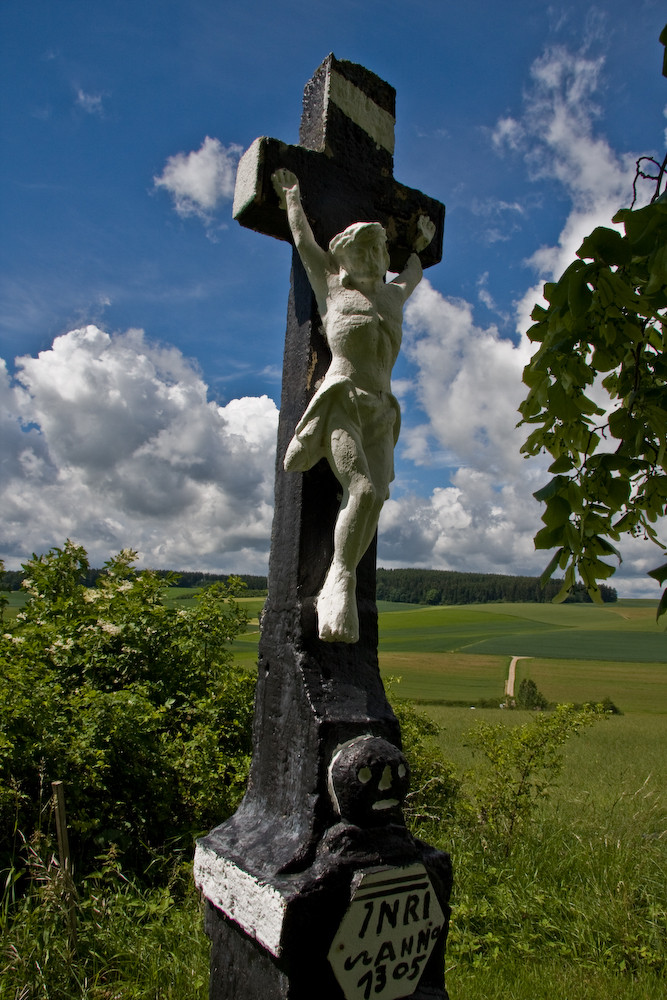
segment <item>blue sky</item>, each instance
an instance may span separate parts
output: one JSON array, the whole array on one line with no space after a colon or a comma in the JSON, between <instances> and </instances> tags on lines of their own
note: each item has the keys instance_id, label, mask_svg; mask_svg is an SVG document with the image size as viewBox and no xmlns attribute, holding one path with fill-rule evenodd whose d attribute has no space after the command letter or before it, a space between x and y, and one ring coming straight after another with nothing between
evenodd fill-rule
<instances>
[{"instance_id":1,"label":"blue sky","mask_svg":"<svg viewBox=\"0 0 667 1000\"><path fill-rule=\"evenodd\" d=\"M380 563L500 572L540 572L546 556L531 549L541 510L530 495L544 480L544 468L517 455L523 432L515 430L521 370L531 353L524 334L542 283L563 271L586 232L630 201L635 159L642 154L663 155L667 82L661 75L663 7L657 0L534 3L431 0L325 3L205 0L25 1L1 9L2 126L0 357L1 404L0 554L10 567L69 536L87 546L95 565L125 545L136 548L144 565L262 572L266 565L271 514L273 456L290 260L289 246L242 229L230 218L234 173L240 152L262 133L296 143L304 85L327 53L364 64L397 89L395 177L447 204L444 262L429 271L406 311L404 348L394 376L404 415L394 488L380 527ZM631 545L615 584L627 595L658 593L644 573L661 559L657 549Z\"/></svg>"}]
</instances>

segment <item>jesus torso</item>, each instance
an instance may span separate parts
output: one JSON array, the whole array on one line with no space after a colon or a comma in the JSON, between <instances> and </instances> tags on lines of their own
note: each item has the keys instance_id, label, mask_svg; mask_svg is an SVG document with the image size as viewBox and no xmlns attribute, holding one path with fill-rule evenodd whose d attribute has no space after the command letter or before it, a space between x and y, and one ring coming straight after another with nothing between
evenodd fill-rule
<instances>
[{"instance_id":1,"label":"jesus torso","mask_svg":"<svg viewBox=\"0 0 667 1000\"><path fill-rule=\"evenodd\" d=\"M339 273L329 275L327 300L324 311L320 308L325 334L333 358L327 375L349 377L358 388L371 392L390 392L391 374L401 343L403 297L399 288L379 281L367 290L343 286Z\"/></svg>"}]
</instances>

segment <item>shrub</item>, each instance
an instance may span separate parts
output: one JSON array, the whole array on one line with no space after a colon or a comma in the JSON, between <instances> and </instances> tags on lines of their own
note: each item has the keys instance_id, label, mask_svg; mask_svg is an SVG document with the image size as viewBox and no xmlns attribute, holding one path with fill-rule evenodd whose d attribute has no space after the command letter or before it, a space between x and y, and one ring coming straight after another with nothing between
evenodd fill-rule
<instances>
[{"instance_id":1,"label":"shrub","mask_svg":"<svg viewBox=\"0 0 667 1000\"><path fill-rule=\"evenodd\" d=\"M501 723L494 725L482 722L469 735L468 744L482 755L484 765L471 782L469 804L484 836L494 841L496 849L507 856L511 851L517 832L535 812L540 800L547 795L563 765L562 747L568 738L604 715L598 707L588 706L578 709L571 705L559 705L554 712L540 715L528 724L508 727Z\"/></svg>"},{"instance_id":2,"label":"shrub","mask_svg":"<svg viewBox=\"0 0 667 1000\"><path fill-rule=\"evenodd\" d=\"M543 710L547 708L547 700L543 694L539 691L535 682L531 679L525 678L520 683L516 698L516 707L518 708L531 710L536 709Z\"/></svg>"},{"instance_id":3,"label":"shrub","mask_svg":"<svg viewBox=\"0 0 667 1000\"><path fill-rule=\"evenodd\" d=\"M151 853L169 841L188 839L229 815L241 796L249 765L254 678L234 665L229 643L246 627L246 614L233 599L240 582L234 579L208 587L188 610L166 608L163 599L171 578L131 568L137 554L127 549L110 560L93 588L81 583L88 566L85 550L68 541L64 547L34 558L24 565L27 605L0 638L0 849L6 860L15 852L15 831L20 828L28 837L43 826L43 806L53 779L65 782L74 859L85 866L96 854L114 844L125 854L124 865L131 870L143 870Z\"/></svg>"},{"instance_id":4,"label":"shrub","mask_svg":"<svg viewBox=\"0 0 667 1000\"><path fill-rule=\"evenodd\" d=\"M448 761L437 742L440 729L428 716L407 700L396 700L392 706L401 726L403 749L410 767L410 790L407 796L404 811L406 819L413 833L426 840L432 839L436 831L440 832L444 823L453 821L460 790L460 780L455 776L454 766Z\"/></svg>"}]
</instances>

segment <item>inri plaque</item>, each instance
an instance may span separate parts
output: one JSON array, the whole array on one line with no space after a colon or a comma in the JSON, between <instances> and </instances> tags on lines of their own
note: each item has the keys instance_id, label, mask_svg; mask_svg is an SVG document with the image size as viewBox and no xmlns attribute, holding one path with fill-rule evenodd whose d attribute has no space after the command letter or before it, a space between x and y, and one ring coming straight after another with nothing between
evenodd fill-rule
<instances>
[{"instance_id":1,"label":"inri plaque","mask_svg":"<svg viewBox=\"0 0 667 1000\"><path fill-rule=\"evenodd\" d=\"M416 989L424 967L440 935L445 919L425 868L419 863L407 867L375 869L358 874L349 907L334 938L328 956L329 961L347 1000L368 1000L372 997L385 1000L410 997Z\"/></svg>"}]
</instances>

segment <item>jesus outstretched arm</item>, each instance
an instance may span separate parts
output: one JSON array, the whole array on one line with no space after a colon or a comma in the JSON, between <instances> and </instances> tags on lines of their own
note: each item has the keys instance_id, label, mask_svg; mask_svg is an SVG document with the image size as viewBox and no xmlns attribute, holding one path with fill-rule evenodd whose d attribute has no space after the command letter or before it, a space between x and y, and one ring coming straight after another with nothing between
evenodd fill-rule
<instances>
[{"instance_id":1,"label":"jesus outstretched arm","mask_svg":"<svg viewBox=\"0 0 667 1000\"><path fill-rule=\"evenodd\" d=\"M318 309L323 320L326 313L327 289L327 275L331 268L330 255L318 245L302 206L299 183L295 174L285 169L278 169L272 176L273 185L280 201L281 207L286 210L288 221L295 245L306 271L317 301Z\"/></svg>"}]
</instances>

